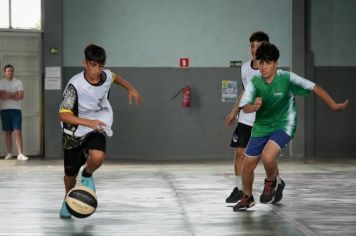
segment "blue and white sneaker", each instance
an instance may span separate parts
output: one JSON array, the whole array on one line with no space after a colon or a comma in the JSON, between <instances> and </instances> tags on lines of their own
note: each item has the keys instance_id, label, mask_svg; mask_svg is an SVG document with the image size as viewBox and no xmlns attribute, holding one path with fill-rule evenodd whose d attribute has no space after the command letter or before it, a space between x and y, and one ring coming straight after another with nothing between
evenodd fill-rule
<instances>
[{"instance_id":1,"label":"blue and white sneaker","mask_svg":"<svg viewBox=\"0 0 356 236\"><path fill-rule=\"evenodd\" d=\"M62 205L62 206L59 213L60 217L60 218L67 219L71 218L71 214L69 212L67 208L64 199Z\"/></svg>"},{"instance_id":2,"label":"blue and white sneaker","mask_svg":"<svg viewBox=\"0 0 356 236\"><path fill-rule=\"evenodd\" d=\"M82 176L81 179L81 184L84 186L89 187L87 188L91 189L94 193L96 190L94 183L94 180L92 176L90 177L86 177Z\"/></svg>"}]
</instances>

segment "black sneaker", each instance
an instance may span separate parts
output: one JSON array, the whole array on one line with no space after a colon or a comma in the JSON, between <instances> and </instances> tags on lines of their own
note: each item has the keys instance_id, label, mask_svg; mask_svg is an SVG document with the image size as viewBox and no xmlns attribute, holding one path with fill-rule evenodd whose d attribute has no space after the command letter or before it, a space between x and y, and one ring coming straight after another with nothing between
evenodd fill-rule
<instances>
[{"instance_id":1,"label":"black sneaker","mask_svg":"<svg viewBox=\"0 0 356 236\"><path fill-rule=\"evenodd\" d=\"M251 197L246 196L248 195L243 194L242 198L238 202L233 208L233 211L245 211L249 208L254 206L255 204L255 202L252 194Z\"/></svg>"},{"instance_id":2,"label":"black sneaker","mask_svg":"<svg viewBox=\"0 0 356 236\"><path fill-rule=\"evenodd\" d=\"M239 201L243 195L243 191L240 190L236 187L235 187L232 192L228 198L226 198L226 203L235 203Z\"/></svg>"},{"instance_id":3,"label":"black sneaker","mask_svg":"<svg viewBox=\"0 0 356 236\"><path fill-rule=\"evenodd\" d=\"M265 179L264 185L264 189L262 195L260 197L260 202L263 203L272 203L274 200L276 192L277 182L276 180L272 181Z\"/></svg>"},{"instance_id":4,"label":"black sneaker","mask_svg":"<svg viewBox=\"0 0 356 236\"><path fill-rule=\"evenodd\" d=\"M283 194L283 190L285 187L285 183L281 178L281 183L278 184L277 189L275 195L274 201L271 203L276 203L282 200Z\"/></svg>"}]
</instances>

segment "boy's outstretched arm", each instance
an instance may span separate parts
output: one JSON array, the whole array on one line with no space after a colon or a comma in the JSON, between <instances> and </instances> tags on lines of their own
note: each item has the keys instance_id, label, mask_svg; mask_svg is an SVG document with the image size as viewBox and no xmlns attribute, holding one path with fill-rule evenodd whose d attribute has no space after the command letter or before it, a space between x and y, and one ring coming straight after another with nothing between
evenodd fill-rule
<instances>
[{"instance_id":1,"label":"boy's outstretched arm","mask_svg":"<svg viewBox=\"0 0 356 236\"><path fill-rule=\"evenodd\" d=\"M315 85L313 91L331 110L338 111L344 110L347 106L349 102L349 99L348 99L342 103L336 103L332 97L321 87L319 85Z\"/></svg>"},{"instance_id":2,"label":"boy's outstretched arm","mask_svg":"<svg viewBox=\"0 0 356 236\"><path fill-rule=\"evenodd\" d=\"M128 90L128 98L129 104L131 104L132 98L132 96L135 100L137 105L139 105L141 104L143 100L141 96L135 88L127 81L120 76L116 74L115 73L114 83L115 83Z\"/></svg>"}]
</instances>

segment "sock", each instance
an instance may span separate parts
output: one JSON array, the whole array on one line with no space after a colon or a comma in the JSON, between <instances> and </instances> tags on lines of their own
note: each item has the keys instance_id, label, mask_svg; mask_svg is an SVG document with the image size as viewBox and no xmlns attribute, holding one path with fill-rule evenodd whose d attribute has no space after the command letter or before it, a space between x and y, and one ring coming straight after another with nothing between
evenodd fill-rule
<instances>
[{"instance_id":1,"label":"sock","mask_svg":"<svg viewBox=\"0 0 356 236\"><path fill-rule=\"evenodd\" d=\"M281 178L278 176L276 176L277 185L281 183Z\"/></svg>"},{"instance_id":2,"label":"sock","mask_svg":"<svg viewBox=\"0 0 356 236\"><path fill-rule=\"evenodd\" d=\"M88 178L92 176L92 174L87 172L85 167L82 172L82 176Z\"/></svg>"},{"instance_id":3,"label":"sock","mask_svg":"<svg viewBox=\"0 0 356 236\"><path fill-rule=\"evenodd\" d=\"M235 176L236 182L236 187L240 190L242 190L242 180L241 176Z\"/></svg>"}]
</instances>

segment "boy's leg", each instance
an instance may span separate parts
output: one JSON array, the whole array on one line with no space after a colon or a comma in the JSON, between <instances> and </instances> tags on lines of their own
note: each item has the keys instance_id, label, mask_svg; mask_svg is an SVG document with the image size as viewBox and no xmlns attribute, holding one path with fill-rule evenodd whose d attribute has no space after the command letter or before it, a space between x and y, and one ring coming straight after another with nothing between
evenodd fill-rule
<instances>
[{"instance_id":1,"label":"boy's leg","mask_svg":"<svg viewBox=\"0 0 356 236\"><path fill-rule=\"evenodd\" d=\"M96 169L97 169L102 165L105 155L106 154L102 151L96 150L89 150L89 157L86 163L86 167L83 170L81 180L82 185L83 185L89 188L95 192L96 190L94 183L94 180L92 175Z\"/></svg>"},{"instance_id":2,"label":"boy's leg","mask_svg":"<svg viewBox=\"0 0 356 236\"><path fill-rule=\"evenodd\" d=\"M106 138L104 134L96 132L94 132L89 135L86 141L85 146L86 150L88 150L88 154L89 156L86 162L86 167L83 169L81 181L82 185L83 185L89 188L95 192L96 188L95 190L94 180L92 175L96 169L97 169L101 166L103 162L105 157L106 143Z\"/></svg>"},{"instance_id":3,"label":"boy's leg","mask_svg":"<svg viewBox=\"0 0 356 236\"><path fill-rule=\"evenodd\" d=\"M245 161L243 167L242 179L243 181L244 194L249 195L247 196L252 196L252 192L254 177L254 171L260 159L259 157L245 157Z\"/></svg>"},{"instance_id":4,"label":"boy's leg","mask_svg":"<svg viewBox=\"0 0 356 236\"><path fill-rule=\"evenodd\" d=\"M270 181L275 180L278 169L277 158L278 157L280 153L280 149L278 145L275 144L277 143L272 142L268 142L266 145L264 150L262 154L262 160L265 170L267 179L266 177L266 179Z\"/></svg>"},{"instance_id":5,"label":"boy's leg","mask_svg":"<svg viewBox=\"0 0 356 236\"><path fill-rule=\"evenodd\" d=\"M236 185L231 193L229 197L226 198L226 203L235 203L239 200L241 199L243 193L241 189L242 181L241 176L242 178L242 170L245 157L244 154L245 148L236 147L235 150L234 169Z\"/></svg>"},{"instance_id":6,"label":"boy's leg","mask_svg":"<svg viewBox=\"0 0 356 236\"><path fill-rule=\"evenodd\" d=\"M69 176L65 175L64 178L65 190L66 194L73 188L74 188L76 183L76 179L77 175L73 176ZM66 219L67 218L71 218L71 215L68 210L65 204L65 199L64 199L61 206L59 214L60 214L60 218Z\"/></svg>"},{"instance_id":7,"label":"boy's leg","mask_svg":"<svg viewBox=\"0 0 356 236\"><path fill-rule=\"evenodd\" d=\"M246 209L255 205L254 199L252 193L254 177L254 171L260 159L260 156L269 137L257 137L259 138L252 137L249 142L245 154L245 159L243 167L242 175L244 194L240 201L234 206L233 211L245 211Z\"/></svg>"},{"instance_id":8,"label":"boy's leg","mask_svg":"<svg viewBox=\"0 0 356 236\"><path fill-rule=\"evenodd\" d=\"M243 183L243 189L244 189L242 198L241 199L233 208L234 211L244 211L251 207L255 205L255 202L252 194L252 190L254 178L254 171L257 165L260 158L256 157L245 157L245 161L244 161L242 177Z\"/></svg>"},{"instance_id":9,"label":"boy's leg","mask_svg":"<svg viewBox=\"0 0 356 236\"><path fill-rule=\"evenodd\" d=\"M260 198L260 203L268 203L277 202L282 199L282 192L286 183L278 176L279 172L277 158L279 157L282 150L290 141L290 136L283 131L278 130L272 134L263 151L262 155L262 159L264 166L266 174L265 184L263 192Z\"/></svg>"},{"instance_id":10,"label":"boy's leg","mask_svg":"<svg viewBox=\"0 0 356 236\"><path fill-rule=\"evenodd\" d=\"M244 157L245 148L243 148L237 147L235 150L234 171L235 175L236 176L242 176L243 162L244 164L245 155Z\"/></svg>"},{"instance_id":11,"label":"boy's leg","mask_svg":"<svg viewBox=\"0 0 356 236\"><path fill-rule=\"evenodd\" d=\"M261 196L260 197L260 202L263 203L270 203L274 201L276 191L277 187L276 174L278 169L277 158L279 156L280 150L279 146L277 145L273 142L268 142L262 154L262 160L266 174L266 178L265 180L263 192Z\"/></svg>"},{"instance_id":12,"label":"boy's leg","mask_svg":"<svg viewBox=\"0 0 356 236\"><path fill-rule=\"evenodd\" d=\"M89 157L86 163L86 167L85 168L87 172L87 173L91 174L97 169L101 166L104 160L105 154L103 151L97 150L89 150Z\"/></svg>"},{"instance_id":13,"label":"boy's leg","mask_svg":"<svg viewBox=\"0 0 356 236\"><path fill-rule=\"evenodd\" d=\"M76 183L76 178L82 165L85 163L85 159L83 153L83 148L84 147L80 146L79 147L72 149L64 149L64 170L65 174L64 179L65 191L66 195L71 189L75 187ZM59 214L61 218L71 218L71 215L68 210L65 204L65 199L63 199Z\"/></svg>"},{"instance_id":14,"label":"boy's leg","mask_svg":"<svg viewBox=\"0 0 356 236\"><path fill-rule=\"evenodd\" d=\"M77 175L73 176L69 176L65 175L64 177L65 191L67 193L73 188L75 187L76 183L76 179Z\"/></svg>"},{"instance_id":15,"label":"boy's leg","mask_svg":"<svg viewBox=\"0 0 356 236\"><path fill-rule=\"evenodd\" d=\"M226 203L235 203L240 200L243 194L242 177L242 171L245 158L245 155L244 155L246 147L250 138L252 126L247 125L242 123L238 123L233 135L230 146L235 148L234 170L235 174L235 186L233 190L228 198L226 198Z\"/></svg>"}]
</instances>

